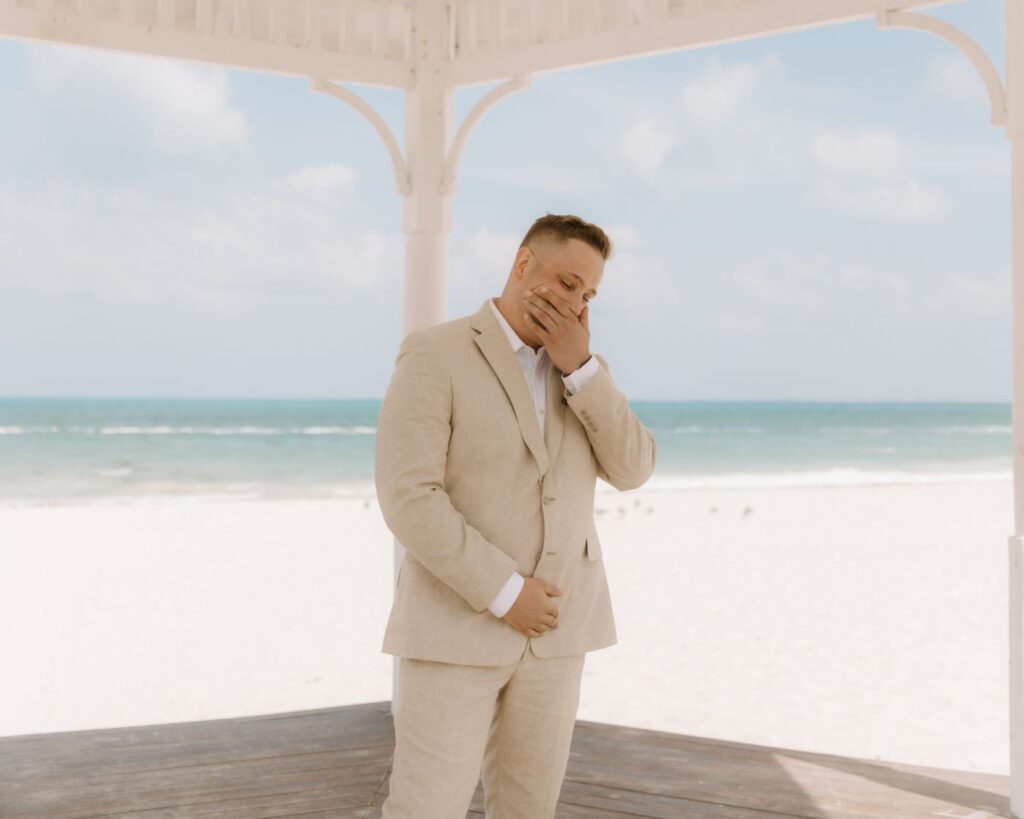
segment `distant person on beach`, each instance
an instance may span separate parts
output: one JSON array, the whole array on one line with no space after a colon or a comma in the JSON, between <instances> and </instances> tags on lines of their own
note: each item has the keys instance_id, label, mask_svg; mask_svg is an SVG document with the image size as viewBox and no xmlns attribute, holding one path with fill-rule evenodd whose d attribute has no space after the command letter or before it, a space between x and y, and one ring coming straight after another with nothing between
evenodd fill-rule
<instances>
[{"instance_id":1,"label":"distant person on beach","mask_svg":"<svg viewBox=\"0 0 1024 819\"><path fill-rule=\"evenodd\" d=\"M548 214L534 221L519 246L501 296L486 299L475 313L406 334L376 424L375 477L378 499L387 525L405 549L381 651L400 657L394 725L396 745L383 819L464 819L482 772L486 816L504 819L552 819L565 774L578 704L585 653L618 643L594 513L595 484L598 476L621 491L641 487L655 470L656 442L615 384L604 357L590 352L590 303L596 296L612 243L602 229L575 216Z\"/></svg>"}]
</instances>

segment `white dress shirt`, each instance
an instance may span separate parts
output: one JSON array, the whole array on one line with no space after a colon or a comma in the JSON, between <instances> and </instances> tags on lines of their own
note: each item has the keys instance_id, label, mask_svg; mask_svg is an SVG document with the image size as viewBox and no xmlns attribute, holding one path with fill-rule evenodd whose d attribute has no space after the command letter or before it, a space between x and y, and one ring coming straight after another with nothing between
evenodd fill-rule
<instances>
[{"instance_id":1,"label":"white dress shirt","mask_svg":"<svg viewBox=\"0 0 1024 819\"><path fill-rule=\"evenodd\" d=\"M497 308L493 298L489 300L491 309L506 335L516 356L533 399L542 433L545 428L546 388L548 371L552 363L543 345L536 352L522 340ZM509 579L489 605L489 609L496 617L503 617L515 602L524 584L524 577L515 570ZM574 372L562 375L563 382L571 394L575 394L597 370L599 365L595 356L591 355L589 359Z\"/></svg>"}]
</instances>

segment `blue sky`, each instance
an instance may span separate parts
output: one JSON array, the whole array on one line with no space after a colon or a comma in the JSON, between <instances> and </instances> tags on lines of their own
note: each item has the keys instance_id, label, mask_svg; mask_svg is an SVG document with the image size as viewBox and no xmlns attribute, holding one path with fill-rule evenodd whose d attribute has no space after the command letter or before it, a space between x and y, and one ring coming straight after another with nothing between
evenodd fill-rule
<instances>
[{"instance_id":1,"label":"blue sky","mask_svg":"<svg viewBox=\"0 0 1024 819\"><path fill-rule=\"evenodd\" d=\"M575 213L604 227L616 245L591 311L591 349L607 358L617 383L632 400L1010 400L1009 146L1004 129L991 126L986 94L972 66L953 46L920 31L878 31L870 20L721 46L532 77L531 87L504 98L478 122L462 154L449 248L449 317L466 315L503 287L518 241L534 219L546 212ZM399 342L403 254L402 207L383 145L360 114L336 99L311 91L306 80L0 39L0 286L0 396L381 397ZM924 12L955 23L978 41L1003 70L1003 4L997 0L968 0ZM377 107L402 141L403 96L397 91L350 86ZM492 84L455 92L456 124Z\"/></svg>"}]
</instances>

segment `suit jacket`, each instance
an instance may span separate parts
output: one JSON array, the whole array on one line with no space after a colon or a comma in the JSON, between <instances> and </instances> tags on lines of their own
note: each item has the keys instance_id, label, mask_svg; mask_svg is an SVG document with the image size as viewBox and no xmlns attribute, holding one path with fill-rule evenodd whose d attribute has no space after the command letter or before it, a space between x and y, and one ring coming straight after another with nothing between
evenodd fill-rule
<instances>
[{"instance_id":1,"label":"suit jacket","mask_svg":"<svg viewBox=\"0 0 1024 819\"><path fill-rule=\"evenodd\" d=\"M597 476L623 491L641 486L654 471L656 442L614 383L604 357L595 354L601 367L576 394L569 393L553 363L548 374L545 429L543 435L528 387L508 340L485 300L476 313L408 333L401 343L394 370L380 408L375 445L375 484L385 523L407 551L400 566L382 645L384 654L479 666L515 663L529 642L536 657L568 656L614 645L617 639L604 563L593 511ZM558 627L531 639L488 611L488 605L515 570L556 585L564 594L552 598L559 610Z\"/></svg>"}]
</instances>

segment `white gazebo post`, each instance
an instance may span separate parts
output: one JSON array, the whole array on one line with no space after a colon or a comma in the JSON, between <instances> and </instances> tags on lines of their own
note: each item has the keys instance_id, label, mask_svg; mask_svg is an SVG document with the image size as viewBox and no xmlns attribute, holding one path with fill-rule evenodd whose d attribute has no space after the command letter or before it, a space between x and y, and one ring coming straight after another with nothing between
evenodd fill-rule
<instances>
[{"instance_id":1,"label":"white gazebo post","mask_svg":"<svg viewBox=\"0 0 1024 819\"><path fill-rule=\"evenodd\" d=\"M945 21L913 12L879 11L875 19L881 30L899 27L925 31L954 44L970 59L980 75L989 97L992 125L1004 125L1010 141L1011 186L1012 420L1012 449L1014 516L1014 533L1008 539L1009 731L1010 765L1010 812L1015 817L1024 816L1024 0L1005 0L1005 84L983 49L962 31Z\"/></svg>"},{"instance_id":2,"label":"white gazebo post","mask_svg":"<svg viewBox=\"0 0 1024 819\"><path fill-rule=\"evenodd\" d=\"M442 191L442 178L452 119L452 90L446 86L445 55L446 3L418 3L413 6L412 60L416 85L405 93L405 137L410 186L403 203L403 230L406 236L402 314L402 335L444 321L447 316L447 242L451 227L451 194ZM394 657L392 672L391 714L395 713L398 701L400 658ZM395 537L393 573L396 582L406 549Z\"/></svg>"},{"instance_id":3,"label":"white gazebo post","mask_svg":"<svg viewBox=\"0 0 1024 819\"><path fill-rule=\"evenodd\" d=\"M1012 376L1012 445L1014 510L1014 533L1009 539L1009 622L1010 810L1014 816L1024 815L1024 6L1020 0L1005 0L1005 27L1007 134L1010 140L1011 230Z\"/></svg>"}]
</instances>

